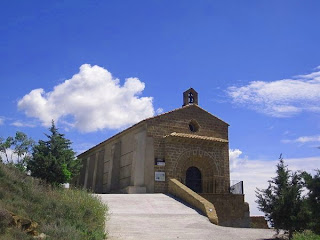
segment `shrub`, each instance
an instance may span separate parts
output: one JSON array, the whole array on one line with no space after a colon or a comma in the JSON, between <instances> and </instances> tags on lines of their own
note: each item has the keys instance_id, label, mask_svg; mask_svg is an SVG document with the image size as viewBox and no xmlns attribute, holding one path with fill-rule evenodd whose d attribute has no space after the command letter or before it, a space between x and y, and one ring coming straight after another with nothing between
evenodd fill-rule
<instances>
[{"instance_id":1,"label":"shrub","mask_svg":"<svg viewBox=\"0 0 320 240\"><path fill-rule=\"evenodd\" d=\"M301 233L295 233L293 236L293 240L320 240L320 235L316 235L316 234L309 230L308 230L306 231L305 231Z\"/></svg>"},{"instance_id":2,"label":"shrub","mask_svg":"<svg viewBox=\"0 0 320 240\"><path fill-rule=\"evenodd\" d=\"M105 235L104 231L105 225L105 218L107 207L101 203L99 199L92 194L84 190L78 189L65 189L57 187L52 187L37 179L26 175L15 168L0 163L0 180L0 192L4 193L0 202L0 209L5 209L25 218L31 219L39 224L38 232L42 232L49 236L49 239L65 240L69 239L86 240L92 240L105 239ZM0 239L33 239L26 234L14 228L6 229L8 222L0 221Z\"/></svg>"}]
</instances>

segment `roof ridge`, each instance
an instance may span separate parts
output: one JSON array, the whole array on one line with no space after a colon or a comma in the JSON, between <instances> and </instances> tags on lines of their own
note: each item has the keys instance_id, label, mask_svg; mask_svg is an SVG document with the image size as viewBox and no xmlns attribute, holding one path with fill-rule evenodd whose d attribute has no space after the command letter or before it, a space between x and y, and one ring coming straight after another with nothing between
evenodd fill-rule
<instances>
[{"instance_id":1,"label":"roof ridge","mask_svg":"<svg viewBox=\"0 0 320 240\"><path fill-rule=\"evenodd\" d=\"M195 104L190 104L183 106L169 111L167 112L156 115L142 120L121 131L112 136L105 140L97 144L86 151L84 152L79 154L78 157L89 151L94 148L115 138L121 135L127 131L136 127L145 122L165 115L185 108L193 107L197 107L214 117L223 122L229 126L229 124L202 108L199 105Z\"/></svg>"},{"instance_id":2,"label":"roof ridge","mask_svg":"<svg viewBox=\"0 0 320 240\"><path fill-rule=\"evenodd\" d=\"M108 141L117 137L118 136L119 136L130 129L131 129L137 126L146 121L157 118L158 117L162 116L181 109L189 107L191 105L187 105L179 108L174 109L170 111L163 113L147 118L144 119L138 122L123 130L119 132L105 140L97 144L84 152L79 154L78 156L80 156L85 153L98 146L102 144L107 142Z\"/></svg>"}]
</instances>

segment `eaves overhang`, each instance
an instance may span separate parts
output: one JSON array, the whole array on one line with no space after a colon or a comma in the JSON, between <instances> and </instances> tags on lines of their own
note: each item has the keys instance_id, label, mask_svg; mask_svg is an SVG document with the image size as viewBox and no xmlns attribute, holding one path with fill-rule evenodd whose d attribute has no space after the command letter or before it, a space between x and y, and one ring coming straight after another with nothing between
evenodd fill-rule
<instances>
[{"instance_id":1,"label":"eaves overhang","mask_svg":"<svg viewBox=\"0 0 320 240\"><path fill-rule=\"evenodd\" d=\"M166 140L171 140L183 142L191 141L213 143L228 143L228 140L220 138L205 136L197 135L193 134L179 133L174 132L170 134L163 137Z\"/></svg>"}]
</instances>

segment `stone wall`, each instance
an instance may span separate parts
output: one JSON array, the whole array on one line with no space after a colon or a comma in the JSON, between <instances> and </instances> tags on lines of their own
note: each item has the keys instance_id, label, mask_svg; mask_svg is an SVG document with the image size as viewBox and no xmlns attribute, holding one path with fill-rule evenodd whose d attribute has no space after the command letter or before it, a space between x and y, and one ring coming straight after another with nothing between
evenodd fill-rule
<instances>
[{"instance_id":1,"label":"stone wall","mask_svg":"<svg viewBox=\"0 0 320 240\"><path fill-rule=\"evenodd\" d=\"M211 142L197 143L193 141L189 141L181 142L173 140L172 141L168 140L165 145L166 147L166 171L168 178L176 178L182 182L185 183L187 168L194 166L200 170L202 176L203 190L212 193L224 193L228 192L229 186L229 169L225 168L225 157L224 151L229 146L225 143L217 143ZM208 183L208 182L212 182L212 188L207 190L203 183Z\"/></svg>"},{"instance_id":2,"label":"stone wall","mask_svg":"<svg viewBox=\"0 0 320 240\"><path fill-rule=\"evenodd\" d=\"M251 223L251 228L252 228L269 229L268 224L264 217L265 216L252 216L250 217Z\"/></svg>"},{"instance_id":3,"label":"stone wall","mask_svg":"<svg viewBox=\"0 0 320 240\"><path fill-rule=\"evenodd\" d=\"M211 222L217 225L218 225L218 219L214 205L202 197L198 194L194 192L190 189L177 180L175 179L169 179L168 182L168 192L173 195L181 199L192 206L198 209L204 214L207 216L210 221Z\"/></svg>"},{"instance_id":4,"label":"stone wall","mask_svg":"<svg viewBox=\"0 0 320 240\"><path fill-rule=\"evenodd\" d=\"M200 195L212 203L215 207L219 220L219 225L231 227L250 227L250 218L249 207L248 203L244 202L244 195L232 194L208 194L202 193Z\"/></svg>"},{"instance_id":5,"label":"stone wall","mask_svg":"<svg viewBox=\"0 0 320 240\"><path fill-rule=\"evenodd\" d=\"M103 190L102 193L110 192L111 186L111 178L112 174L111 172L112 168L112 164L113 154L112 149L114 146L110 144L105 144L103 145L104 151L104 161L103 174L102 181L103 187L102 185ZM101 181L101 179L98 180Z\"/></svg>"},{"instance_id":6,"label":"stone wall","mask_svg":"<svg viewBox=\"0 0 320 240\"><path fill-rule=\"evenodd\" d=\"M86 152L80 155L83 164L78 181L78 185L94 191L98 193L117 192L128 192L132 193L137 192L146 192L146 188L150 192L154 192L154 188L153 184L154 180L154 163L153 142L153 138L147 138L146 134L145 125L141 124L142 125L130 129L123 134L119 134L118 136L100 144Z\"/></svg>"},{"instance_id":7,"label":"stone wall","mask_svg":"<svg viewBox=\"0 0 320 240\"><path fill-rule=\"evenodd\" d=\"M180 166L182 162L200 163L195 166L200 168L201 162L210 163L211 168L208 171L204 166L202 173L205 178L214 178L217 183L217 192L224 192L228 191L230 179L229 172L229 160L228 143L215 143L208 141L198 141L191 139L187 142L178 141L165 137L174 132L219 138L228 140L228 124L207 112L196 105L188 105L178 110L147 120L147 136L153 138L154 146L154 157L157 158L165 159L165 166L155 166L154 171L166 172L166 182L154 182L154 192L167 192L168 188L168 179L172 177L184 181L184 177L181 171ZM191 132L188 124L192 121L196 121L200 129L196 132Z\"/></svg>"},{"instance_id":8,"label":"stone wall","mask_svg":"<svg viewBox=\"0 0 320 240\"><path fill-rule=\"evenodd\" d=\"M199 168L203 177L207 179L211 178L213 185L211 192L222 193L228 191L229 185L229 160L228 145L227 141L228 137L228 124L195 105L189 105L177 110L145 120L99 144L79 156L83 162L83 167L78 180L78 184L86 188L90 188L99 193L116 192L123 190L129 192L128 187L135 186L144 187L148 193L157 192L164 193L168 191L168 179L172 177L185 182L185 174L187 167L194 166ZM225 139L219 143L212 141L189 139L185 138L186 142L169 136L173 132ZM155 182L155 172L166 172L166 182ZM155 158L165 159L165 166L155 166ZM190 122L195 122L199 128L197 132L192 132L189 127ZM135 191L131 189L130 192Z\"/></svg>"}]
</instances>

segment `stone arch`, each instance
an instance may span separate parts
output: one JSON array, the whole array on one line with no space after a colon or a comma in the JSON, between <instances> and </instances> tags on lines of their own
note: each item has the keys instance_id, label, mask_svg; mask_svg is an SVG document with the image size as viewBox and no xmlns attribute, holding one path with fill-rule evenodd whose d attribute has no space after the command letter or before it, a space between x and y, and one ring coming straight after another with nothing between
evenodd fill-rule
<instances>
[{"instance_id":1,"label":"stone arch","mask_svg":"<svg viewBox=\"0 0 320 240\"><path fill-rule=\"evenodd\" d=\"M183 152L176 160L173 169L172 176L180 181L184 184L186 184L186 173L187 169L191 167L195 167L199 169L201 173L202 179L202 189L204 193L216 193L221 192L220 188L221 189L224 183L223 176L221 176L221 168L220 170L218 159L214 158L211 154L205 151L204 151L199 147Z\"/></svg>"},{"instance_id":2,"label":"stone arch","mask_svg":"<svg viewBox=\"0 0 320 240\"><path fill-rule=\"evenodd\" d=\"M215 176L220 176L221 172L218 164L211 155L211 154L198 148L197 149L189 150L182 153L178 158L173 168L173 173L176 178L181 181L185 178L185 173L188 168L193 166L198 168L204 177Z\"/></svg>"}]
</instances>

